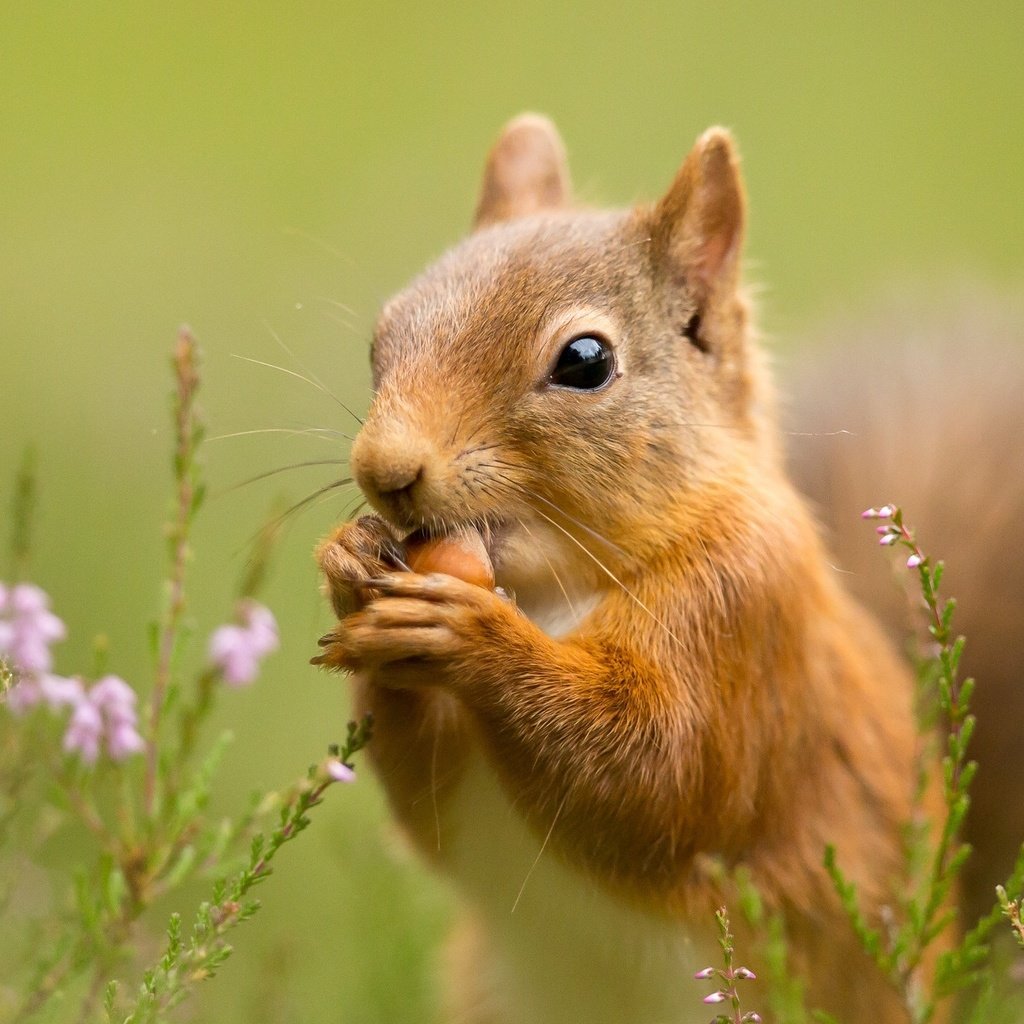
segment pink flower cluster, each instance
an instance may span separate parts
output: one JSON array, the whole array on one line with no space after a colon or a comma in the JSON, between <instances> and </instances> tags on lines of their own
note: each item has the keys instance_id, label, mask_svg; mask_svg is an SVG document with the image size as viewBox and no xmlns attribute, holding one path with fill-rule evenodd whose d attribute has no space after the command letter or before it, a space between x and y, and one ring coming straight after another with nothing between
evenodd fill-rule
<instances>
[{"instance_id":1,"label":"pink flower cluster","mask_svg":"<svg viewBox=\"0 0 1024 1024\"><path fill-rule=\"evenodd\" d=\"M137 730L136 693L122 678L108 674L96 682L88 691L80 690L80 697L73 706L72 715L62 744L67 752L76 752L86 764L95 764L100 752L101 744L105 740L107 752L112 759L119 761L144 749L145 744Z\"/></svg>"},{"instance_id":2,"label":"pink flower cluster","mask_svg":"<svg viewBox=\"0 0 1024 1024\"><path fill-rule=\"evenodd\" d=\"M883 546L889 546L902 542L913 551L907 559L906 564L908 569L918 568L927 562L926 556L917 548L912 534L903 526L901 512L899 508L889 503L878 508L870 507L860 514L862 519L886 519L893 520L890 524L876 526L876 532L879 536L879 544Z\"/></svg>"},{"instance_id":3,"label":"pink flower cluster","mask_svg":"<svg viewBox=\"0 0 1024 1024\"><path fill-rule=\"evenodd\" d=\"M260 661L279 647L278 627L272 612L264 606L252 600L240 602L238 624L224 625L215 630L210 639L208 653L211 662L218 670L226 683L235 687L249 684L258 676Z\"/></svg>"},{"instance_id":4,"label":"pink flower cluster","mask_svg":"<svg viewBox=\"0 0 1024 1024\"><path fill-rule=\"evenodd\" d=\"M50 611L48 595L34 584L23 583L9 588L0 582L0 659L4 659L16 680L7 696L8 707L17 715L44 701L53 711L72 702L78 683L52 674L51 645L65 638L66 630L63 622Z\"/></svg>"},{"instance_id":5,"label":"pink flower cluster","mask_svg":"<svg viewBox=\"0 0 1024 1024\"><path fill-rule=\"evenodd\" d=\"M13 714L21 714L44 702L52 712L70 707L71 716L63 741L64 750L78 754L86 764L95 764L104 740L109 757L121 760L144 749L144 742L137 731L136 694L120 677L109 675L99 680L87 691L80 680L52 674L51 645L66 636L65 624L49 610L49 597L40 588L28 583L8 588L0 582L0 657L7 661L16 681L7 694L7 705Z\"/></svg>"},{"instance_id":6,"label":"pink flower cluster","mask_svg":"<svg viewBox=\"0 0 1024 1024\"><path fill-rule=\"evenodd\" d=\"M52 666L51 645L67 636L64 623L50 611L48 596L39 588L26 582L9 588L0 582L0 657L4 657L20 675L35 675L49 672Z\"/></svg>"}]
</instances>

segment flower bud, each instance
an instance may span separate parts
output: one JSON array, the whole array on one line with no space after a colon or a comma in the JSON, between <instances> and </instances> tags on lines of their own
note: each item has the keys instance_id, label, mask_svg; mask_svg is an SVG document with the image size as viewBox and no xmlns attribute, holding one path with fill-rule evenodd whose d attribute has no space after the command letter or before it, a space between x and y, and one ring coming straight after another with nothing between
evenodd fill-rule
<instances>
[{"instance_id":1,"label":"flower bud","mask_svg":"<svg viewBox=\"0 0 1024 1024\"><path fill-rule=\"evenodd\" d=\"M331 760L327 762L326 770L329 777L335 781L347 783L355 781L356 776L353 769L339 760Z\"/></svg>"}]
</instances>

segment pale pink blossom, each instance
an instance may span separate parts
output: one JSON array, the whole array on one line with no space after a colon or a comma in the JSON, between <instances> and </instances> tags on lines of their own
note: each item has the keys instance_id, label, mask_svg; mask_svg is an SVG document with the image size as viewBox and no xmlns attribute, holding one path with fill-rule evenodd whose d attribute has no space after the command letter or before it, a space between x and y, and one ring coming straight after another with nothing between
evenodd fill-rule
<instances>
[{"instance_id":1,"label":"pale pink blossom","mask_svg":"<svg viewBox=\"0 0 1024 1024\"><path fill-rule=\"evenodd\" d=\"M83 698L83 689L81 681L75 678L68 678L49 674L38 677L38 684L41 696L51 711L56 711L64 707L73 707Z\"/></svg>"},{"instance_id":2,"label":"pale pink blossom","mask_svg":"<svg viewBox=\"0 0 1024 1024\"><path fill-rule=\"evenodd\" d=\"M861 513L861 517L865 519L875 519L879 518L884 519L891 518L896 511L895 506L887 504L877 508L872 507L867 509Z\"/></svg>"},{"instance_id":3,"label":"pale pink blossom","mask_svg":"<svg viewBox=\"0 0 1024 1024\"><path fill-rule=\"evenodd\" d=\"M120 761L134 754L142 752L145 748L145 743L138 731L134 722L108 722L106 730L107 749L111 758L116 761Z\"/></svg>"},{"instance_id":4,"label":"pale pink blossom","mask_svg":"<svg viewBox=\"0 0 1024 1024\"><path fill-rule=\"evenodd\" d=\"M245 616L253 649L261 658L273 652L279 647L279 640L277 624L273 614L267 607L251 601L246 604Z\"/></svg>"},{"instance_id":5,"label":"pale pink blossom","mask_svg":"<svg viewBox=\"0 0 1024 1024\"><path fill-rule=\"evenodd\" d=\"M211 635L208 652L210 660L219 670L225 682L233 686L243 686L252 682L258 674L261 660L278 648L279 644L277 625L272 612L264 606L250 600L242 603L240 607L240 623L221 626Z\"/></svg>"},{"instance_id":6,"label":"pale pink blossom","mask_svg":"<svg viewBox=\"0 0 1024 1024\"><path fill-rule=\"evenodd\" d=\"M0 583L0 656L7 660L16 675L24 676L49 672L52 667L51 645L67 636L64 623L49 610L49 599L43 590L33 584L23 583L9 588Z\"/></svg>"},{"instance_id":7,"label":"pale pink blossom","mask_svg":"<svg viewBox=\"0 0 1024 1024\"><path fill-rule=\"evenodd\" d=\"M5 698L5 705L13 715L20 716L39 704L42 699L42 695L36 678L19 678L7 692Z\"/></svg>"},{"instance_id":8,"label":"pale pink blossom","mask_svg":"<svg viewBox=\"0 0 1024 1024\"><path fill-rule=\"evenodd\" d=\"M129 716L134 720L135 716L134 709L137 699L135 692L125 681L115 675L107 675L96 682L89 690L89 697L92 703L109 714L112 718L117 719Z\"/></svg>"},{"instance_id":9,"label":"pale pink blossom","mask_svg":"<svg viewBox=\"0 0 1024 1024\"><path fill-rule=\"evenodd\" d=\"M356 777L355 771L349 766L339 760L329 760L326 767L327 773L334 781L348 783L355 781Z\"/></svg>"},{"instance_id":10,"label":"pale pink blossom","mask_svg":"<svg viewBox=\"0 0 1024 1024\"><path fill-rule=\"evenodd\" d=\"M75 706L63 742L64 750L70 753L77 753L83 762L90 765L95 763L99 755L101 739L103 734L103 720L100 710L86 697Z\"/></svg>"},{"instance_id":11,"label":"pale pink blossom","mask_svg":"<svg viewBox=\"0 0 1024 1024\"><path fill-rule=\"evenodd\" d=\"M135 709L137 697L133 689L120 677L108 675L100 679L86 692L82 692L74 708L64 740L64 749L70 752L77 752L86 763L94 764L104 743L109 756L114 760L119 761L144 749L145 743L137 729L137 715Z\"/></svg>"}]
</instances>

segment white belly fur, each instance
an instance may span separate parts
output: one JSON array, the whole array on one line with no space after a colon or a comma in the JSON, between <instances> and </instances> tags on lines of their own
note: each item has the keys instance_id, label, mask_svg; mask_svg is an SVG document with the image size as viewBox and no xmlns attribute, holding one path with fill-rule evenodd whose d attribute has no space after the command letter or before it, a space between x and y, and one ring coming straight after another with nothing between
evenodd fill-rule
<instances>
[{"instance_id":1,"label":"white belly fur","mask_svg":"<svg viewBox=\"0 0 1024 1024\"><path fill-rule=\"evenodd\" d=\"M709 989L692 978L695 971L720 961L713 918L690 935L685 925L652 916L617 899L565 864L522 821L483 755L478 752L446 811L445 860L483 928L494 962L488 965L500 1019L509 1024L688 1024L708 1021L708 1009L701 1001ZM551 635L560 636L572 629L596 605L596 599L577 602L575 615L531 615Z\"/></svg>"},{"instance_id":2,"label":"white belly fur","mask_svg":"<svg viewBox=\"0 0 1024 1024\"><path fill-rule=\"evenodd\" d=\"M712 918L690 935L685 925L654 917L617 899L562 862L529 830L515 812L491 769L480 755L466 775L449 808L453 828L444 857L483 928L494 962L489 965L497 1008L507 1024L687 1024L708 1021L708 1009L701 1001L709 987L693 980L694 971L721 962Z\"/></svg>"}]
</instances>

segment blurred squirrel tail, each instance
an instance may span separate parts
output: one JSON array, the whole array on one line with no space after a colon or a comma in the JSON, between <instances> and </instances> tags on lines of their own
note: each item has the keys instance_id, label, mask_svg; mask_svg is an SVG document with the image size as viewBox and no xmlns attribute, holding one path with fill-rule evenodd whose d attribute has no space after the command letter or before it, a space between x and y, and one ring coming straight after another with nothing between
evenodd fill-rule
<instances>
[{"instance_id":1,"label":"blurred squirrel tail","mask_svg":"<svg viewBox=\"0 0 1024 1024\"><path fill-rule=\"evenodd\" d=\"M961 673L978 679L973 705L978 721L969 755L979 763L966 835L975 848L964 874L965 921L968 925L995 904L994 885L1005 881L1024 836L1024 306L986 294L965 292L933 304L901 298L822 335L812 344L786 354L792 372L780 374L791 399L787 418L792 471L799 486L814 501L836 563L848 587L890 627L897 642L905 645L917 606L892 579L893 571L906 573L902 560L886 559L873 543L873 530L859 518L860 510L890 502L901 505L925 552L947 563L941 592L958 600L954 628L967 637Z\"/></svg>"}]
</instances>

